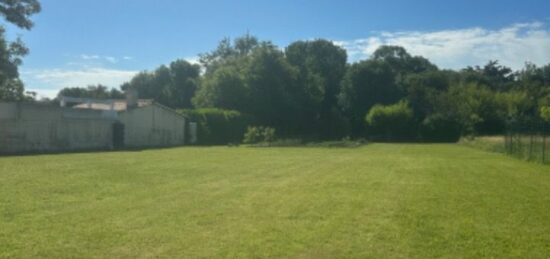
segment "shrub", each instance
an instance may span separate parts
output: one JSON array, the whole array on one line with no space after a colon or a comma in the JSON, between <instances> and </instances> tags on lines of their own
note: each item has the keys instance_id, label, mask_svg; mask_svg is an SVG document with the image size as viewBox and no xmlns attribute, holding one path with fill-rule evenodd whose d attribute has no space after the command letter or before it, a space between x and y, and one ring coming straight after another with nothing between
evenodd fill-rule
<instances>
[{"instance_id":1,"label":"shrub","mask_svg":"<svg viewBox=\"0 0 550 259\"><path fill-rule=\"evenodd\" d=\"M243 142L247 144L268 143L272 143L275 139L275 129L270 127L266 127L258 126L260 127L250 126L247 130L244 136Z\"/></svg>"},{"instance_id":2,"label":"shrub","mask_svg":"<svg viewBox=\"0 0 550 259\"><path fill-rule=\"evenodd\" d=\"M184 110L179 110L180 113L188 117L190 121L197 122L197 130L198 144L203 145L224 145L230 143L240 143L248 125L253 122L252 117L237 111L211 108L202 108L204 109Z\"/></svg>"},{"instance_id":3,"label":"shrub","mask_svg":"<svg viewBox=\"0 0 550 259\"><path fill-rule=\"evenodd\" d=\"M540 108L540 116L544 121L549 122L550 122L550 106L544 106Z\"/></svg>"},{"instance_id":4,"label":"shrub","mask_svg":"<svg viewBox=\"0 0 550 259\"><path fill-rule=\"evenodd\" d=\"M460 125L457 120L441 114L432 114L423 120L420 126L420 133L422 140L426 141L435 142L456 142L460 139L461 131Z\"/></svg>"},{"instance_id":5,"label":"shrub","mask_svg":"<svg viewBox=\"0 0 550 259\"><path fill-rule=\"evenodd\" d=\"M392 105L381 105L379 104L372 107L369 111L365 119L367 126L367 133L370 138L386 140L407 140L413 138L415 134L415 129L413 121L413 112L406 101L401 101Z\"/></svg>"}]
</instances>

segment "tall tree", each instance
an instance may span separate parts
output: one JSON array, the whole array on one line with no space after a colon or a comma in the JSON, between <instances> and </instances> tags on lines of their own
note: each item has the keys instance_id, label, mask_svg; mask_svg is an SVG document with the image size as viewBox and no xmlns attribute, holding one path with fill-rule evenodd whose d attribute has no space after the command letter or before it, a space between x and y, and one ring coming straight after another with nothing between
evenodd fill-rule
<instances>
[{"instance_id":1,"label":"tall tree","mask_svg":"<svg viewBox=\"0 0 550 259\"><path fill-rule=\"evenodd\" d=\"M225 38L219 42L218 47L211 52L200 54L200 62L205 69L205 74L208 75L214 73L217 68L229 65L234 65L243 67L245 63L243 59L246 59L252 52L256 48L260 46L260 41L255 37L248 34L237 38L232 42L230 38Z\"/></svg>"},{"instance_id":2,"label":"tall tree","mask_svg":"<svg viewBox=\"0 0 550 259\"><path fill-rule=\"evenodd\" d=\"M5 29L3 25L0 25L0 100L15 101L19 101L25 99L23 83L19 79L18 67L22 62L22 57L28 53L28 50L19 38L12 42L8 42L5 38ZM40 3L36 0L0 0L0 14L7 22L11 23L20 28L28 30L32 28L33 24L29 17L41 10Z\"/></svg>"},{"instance_id":3,"label":"tall tree","mask_svg":"<svg viewBox=\"0 0 550 259\"><path fill-rule=\"evenodd\" d=\"M342 48L327 40L319 39L311 41L300 41L292 43L286 48L285 53L288 62L298 68L300 72L299 77L299 84L303 85L308 95L307 102L314 107L309 107L317 113L312 115L317 119L318 130L322 137L327 138L334 137L336 133L331 131L330 125L335 123L333 114L337 105L337 96L340 91L340 84L345 73L347 57L346 51Z\"/></svg>"},{"instance_id":4,"label":"tall tree","mask_svg":"<svg viewBox=\"0 0 550 259\"><path fill-rule=\"evenodd\" d=\"M209 108L213 107L241 111L245 109L249 99L248 92L242 73L234 66L226 66L216 70L216 71L202 79L200 86L193 99L193 103L195 107L205 108Z\"/></svg>"},{"instance_id":5,"label":"tall tree","mask_svg":"<svg viewBox=\"0 0 550 259\"><path fill-rule=\"evenodd\" d=\"M32 15L37 13L41 11L40 3L36 0L0 0L0 15L4 17L7 21L21 28L28 30L32 28L34 24L30 18Z\"/></svg>"},{"instance_id":6,"label":"tall tree","mask_svg":"<svg viewBox=\"0 0 550 259\"><path fill-rule=\"evenodd\" d=\"M184 60L176 60L170 64L171 80L170 93L173 98L169 104L175 107L188 108L192 107L191 99L192 99L198 86L198 82L200 74L200 68L198 65L194 65Z\"/></svg>"},{"instance_id":7,"label":"tall tree","mask_svg":"<svg viewBox=\"0 0 550 259\"><path fill-rule=\"evenodd\" d=\"M297 72L286 60L282 51L278 50L272 43L264 42L251 53L251 58L246 67L245 74L245 80L248 90L249 88L250 103L246 105L245 112L254 115L261 124L278 128L283 133L291 131L300 124L298 120L301 111L296 97L302 95L301 88L296 84Z\"/></svg>"},{"instance_id":8,"label":"tall tree","mask_svg":"<svg viewBox=\"0 0 550 259\"><path fill-rule=\"evenodd\" d=\"M196 91L200 75L200 66L192 64L184 60L176 60L168 66L163 65L152 72L140 72L129 81L120 87L124 90L131 88L137 90L139 97L153 99L163 104L173 108L192 108L191 100Z\"/></svg>"},{"instance_id":9,"label":"tall tree","mask_svg":"<svg viewBox=\"0 0 550 259\"><path fill-rule=\"evenodd\" d=\"M373 54L371 58L375 60L379 60L387 62L392 68L397 75L403 77L407 74L412 73L418 73L426 71L432 71L437 70L437 67L428 60L420 56L413 56L406 51L406 49L400 46L385 45L378 48Z\"/></svg>"},{"instance_id":10,"label":"tall tree","mask_svg":"<svg viewBox=\"0 0 550 259\"><path fill-rule=\"evenodd\" d=\"M415 118L418 120L422 120L430 114L435 112L440 95L448 90L449 86L453 83L458 82L459 75L455 71L444 70L442 71L428 71L420 73L409 74L405 79L404 83L405 85L406 97L415 114Z\"/></svg>"},{"instance_id":11,"label":"tall tree","mask_svg":"<svg viewBox=\"0 0 550 259\"><path fill-rule=\"evenodd\" d=\"M488 86L491 90L500 91L505 91L510 90L515 80L515 76L512 69L498 64L498 61L492 60L482 67L477 66L475 67L468 67L462 70L462 79L464 83L477 83L482 84Z\"/></svg>"},{"instance_id":12,"label":"tall tree","mask_svg":"<svg viewBox=\"0 0 550 259\"><path fill-rule=\"evenodd\" d=\"M342 90L339 96L339 103L344 110L352 120L352 125L353 135L360 135L364 134L364 127L363 118L370 108L376 104L383 104L385 105L394 103L399 100L402 96L396 83L395 78L395 74L390 64L382 60L371 59L354 64L350 66L344 78L342 85Z\"/></svg>"}]
</instances>

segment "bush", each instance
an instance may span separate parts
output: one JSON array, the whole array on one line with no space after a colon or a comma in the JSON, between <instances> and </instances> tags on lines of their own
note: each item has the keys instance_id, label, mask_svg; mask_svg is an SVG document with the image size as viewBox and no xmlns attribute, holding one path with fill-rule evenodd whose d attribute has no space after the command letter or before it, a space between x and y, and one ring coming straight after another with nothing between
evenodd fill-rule
<instances>
[{"instance_id":1,"label":"bush","mask_svg":"<svg viewBox=\"0 0 550 259\"><path fill-rule=\"evenodd\" d=\"M240 143L248 125L253 122L252 117L237 111L211 108L202 108L204 109L184 110L179 110L180 113L188 117L190 121L197 122L197 132L198 144L203 145L224 145L230 143Z\"/></svg>"},{"instance_id":2,"label":"bush","mask_svg":"<svg viewBox=\"0 0 550 259\"><path fill-rule=\"evenodd\" d=\"M423 120L420 126L420 133L422 140L426 141L435 142L457 142L460 138L461 133L461 129L460 125L457 120L451 118L447 116L440 114L432 114Z\"/></svg>"},{"instance_id":3,"label":"bush","mask_svg":"<svg viewBox=\"0 0 550 259\"><path fill-rule=\"evenodd\" d=\"M401 101L392 105L374 105L369 111L365 119L367 126L367 134L370 138L384 140L388 141L393 140L410 140L416 135L413 120L413 112L406 101Z\"/></svg>"},{"instance_id":4,"label":"bush","mask_svg":"<svg viewBox=\"0 0 550 259\"><path fill-rule=\"evenodd\" d=\"M247 128L247 130L244 136L243 142L246 144L271 143L275 140L275 130L274 128L258 126L260 127L256 127L252 126Z\"/></svg>"},{"instance_id":5,"label":"bush","mask_svg":"<svg viewBox=\"0 0 550 259\"><path fill-rule=\"evenodd\" d=\"M550 106L544 106L540 108L540 117L545 121L550 122Z\"/></svg>"}]
</instances>

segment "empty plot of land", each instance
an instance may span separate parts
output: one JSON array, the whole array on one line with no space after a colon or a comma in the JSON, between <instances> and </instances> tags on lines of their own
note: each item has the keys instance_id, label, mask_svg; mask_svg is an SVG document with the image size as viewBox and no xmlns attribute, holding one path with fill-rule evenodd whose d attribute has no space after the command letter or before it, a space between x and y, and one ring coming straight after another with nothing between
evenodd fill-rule
<instances>
[{"instance_id":1,"label":"empty plot of land","mask_svg":"<svg viewBox=\"0 0 550 259\"><path fill-rule=\"evenodd\" d=\"M487 257L517 257L544 258L550 255L550 167L518 160L457 145L420 145L374 144L359 148L182 148L136 152L121 152L13 157L0 158L0 257L262 257L372 257L376 258Z\"/></svg>"}]
</instances>

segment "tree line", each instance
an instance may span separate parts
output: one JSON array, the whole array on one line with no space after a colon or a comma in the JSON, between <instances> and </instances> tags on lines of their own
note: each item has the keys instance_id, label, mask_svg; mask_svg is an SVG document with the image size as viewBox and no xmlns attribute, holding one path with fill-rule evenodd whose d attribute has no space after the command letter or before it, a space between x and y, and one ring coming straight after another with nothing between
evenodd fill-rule
<instances>
[{"instance_id":1,"label":"tree line","mask_svg":"<svg viewBox=\"0 0 550 259\"><path fill-rule=\"evenodd\" d=\"M494 61L490 61L484 66L469 67L459 70L440 69L424 57L412 55L400 46L381 46L368 59L348 64L346 50L330 41L322 39L294 42L283 49L268 41L261 41L248 34L233 40L225 39L212 51L200 55L200 65L178 60L149 72L143 71L121 86L123 90L131 88L138 90L140 98L151 98L177 109L215 108L238 111L253 117L255 125L275 128L280 136L313 139L335 139L347 136L411 140L456 140L460 135L475 134L502 134L508 121L517 118L538 117L542 108L550 105L550 64L542 67L527 63L521 71L515 71Z\"/></svg>"},{"instance_id":2,"label":"tree line","mask_svg":"<svg viewBox=\"0 0 550 259\"><path fill-rule=\"evenodd\" d=\"M347 136L357 138L365 137L392 140L450 141L467 134L500 134L505 130L507 121L523 118L539 118L550 105L550 64L541 67L528 63L520 71L515 71L492 60L483 66L469 67L459 70L441 69L424 57L411 55L401 46L381 46L367 59L348 64L346 50L331 41L322 39L294 42L282 49L269 41L262 41L248 34L233 40L223 39L214 50L201 54L199 64L192 64L184 60L178 60L151 71L141 71L117 90L101 85L65 88L59 94L73 97L122 98L125 90L136 89L140 98L150 98L175 109L213 111L217 114L236 114L222 110L235 111L246 116L247 122L255 126L275 128L279 137L317 140L342 138ZM23 56L28 52L21 40L9 42L4 38L4 29L0 26L0 100L17 101L30 101L33 95L25 92L17 70ZM0 14L8 21L24 29L33 27L29 17L41 10L37 0L0 1Z\"/></svg>"}]
</instances>

